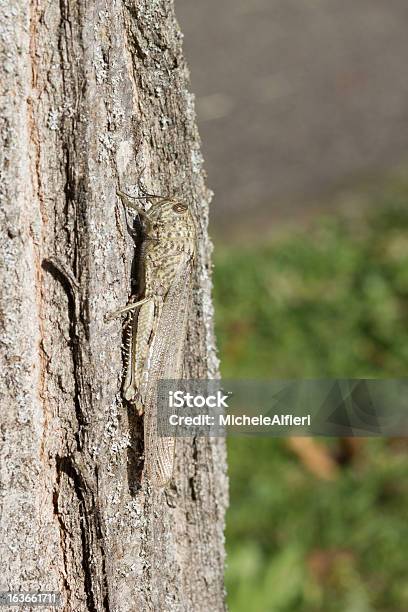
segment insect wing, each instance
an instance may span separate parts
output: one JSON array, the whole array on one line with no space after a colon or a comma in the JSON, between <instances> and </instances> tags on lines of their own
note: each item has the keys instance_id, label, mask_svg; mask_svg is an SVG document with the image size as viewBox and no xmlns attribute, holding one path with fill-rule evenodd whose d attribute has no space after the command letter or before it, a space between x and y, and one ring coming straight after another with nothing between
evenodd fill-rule
<instances>
[{"instance_id":1,"label":"insect wing","mask_svg":"<svg viewBox=\"0 0 408 612\"><path fill-rule=\"evenodd\" d=\"M183 373L183 359L191 292L191 281L192 263L190 259L181 269L165 298L157 325L154 343L152 349L149 390L146 397L146 402L144 422L145 450L145 468L149 482L156 486L165 486L172 477L174 464L175 438L158 435L159 419L164 416L157 413L157 384L159 380L180 379Z\"/></svg>"}]
</instances>

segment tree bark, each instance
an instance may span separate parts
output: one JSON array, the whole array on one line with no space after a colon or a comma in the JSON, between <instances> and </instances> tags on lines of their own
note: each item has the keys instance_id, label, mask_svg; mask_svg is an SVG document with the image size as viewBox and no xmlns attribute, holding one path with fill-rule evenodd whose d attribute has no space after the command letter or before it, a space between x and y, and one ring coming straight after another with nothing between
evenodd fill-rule
<instances>
[{"instance_id":1,"label":"tree bark","mask_svg":"<svg viewBox=\"0 0 408 612\"><path fill-rule=\"evenodd\" d=\"M211 245L207 233L209 193L205 186L192 94L188 92L188 73L181 49L182 38L170 0L3 0L0 6L2 179L1 184L1 369L2 435L1 450L2 518L0 590L61 590L65 610L166 611L224 610L223 531L227 492L224 441L201 439L178 441L175 477L166 489L152 489L140 475L143 449L142 421L122 403L120 392L122 372L122 321L105 324L103 315L128 301L134 246L115 190L132 190L143 172L143 182L151 192L176 195L191 203L198 223L198 256L194 298L189 325L185 365L190 377L217 377L218 368L213 335L210 268Z\"/></svg>"}]
</instances>

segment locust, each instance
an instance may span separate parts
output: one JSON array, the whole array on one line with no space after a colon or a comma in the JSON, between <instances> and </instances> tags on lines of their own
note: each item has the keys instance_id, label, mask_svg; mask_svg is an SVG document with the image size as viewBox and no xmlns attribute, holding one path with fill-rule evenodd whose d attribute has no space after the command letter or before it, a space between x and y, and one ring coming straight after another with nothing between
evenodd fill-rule
<instances>
[{"instance_id":1,"label":"locust","mask_svg":"<svg viewBox=\"0 0 408 612\"><path fill-rule=\"evenodd\" d=\"M192 282L196 253L196 230L193 216L187 204L177 199L155 196L145 196L150 205L149 211L139 202L140 198L134 198L119 190L118 195L124 204L138 213L142 224L144 240L142 245L141 266L143 293L134 301L106 316L106 321L128 312L132 312L129 342L122 391L123 397L140 415L144 415L144 470L150 483L156 486L165 486L172 478L174 464L175 438L157 435L158 421L161 416L157 410L157 385L159 380L181 379L183 375L184 350L192 289Z\"/></svg>"}]
</instances>

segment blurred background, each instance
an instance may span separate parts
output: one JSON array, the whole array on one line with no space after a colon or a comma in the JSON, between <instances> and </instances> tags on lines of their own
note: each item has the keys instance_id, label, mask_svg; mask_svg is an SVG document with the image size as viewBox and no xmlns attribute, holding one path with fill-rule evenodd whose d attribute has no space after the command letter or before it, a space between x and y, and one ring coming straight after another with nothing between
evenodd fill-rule
<instances>
[{"instance_id":1,"label":"blurred background","mask_svg":"<svg viewBox=\"0 0 408 612\"><path fill-rule=\"evenodd\" d=\"M215 245L214 293L222 376L236 378L407 377L408 365L408 77L407 3L402 0L215 0L176 0L176 10L184 35L210 187L215 191L211 212L211 231ZM407 612L408 606L407 556L405 550L408 539L408 445L405 439L271 439L229 438L230 506L227 517L227 578L228 604L231 612L290 612L294 611Z\"/></svg>"}]
</instances>

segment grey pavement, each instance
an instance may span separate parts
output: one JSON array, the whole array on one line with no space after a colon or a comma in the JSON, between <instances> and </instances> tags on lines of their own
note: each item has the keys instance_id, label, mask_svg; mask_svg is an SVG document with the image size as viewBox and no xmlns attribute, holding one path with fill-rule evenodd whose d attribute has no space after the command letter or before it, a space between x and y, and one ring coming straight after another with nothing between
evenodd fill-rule
<instances>
[{"instance_id":1,"label":"grey pavement","mask_svg":"<svg viewBox=\"0 0 408 612\"><path fill-rule=\"evenodd\" d=\"M191 70L192 88L197 96L197 111L210 186L216 193L211 213L213 226L218 228L267 214L272 223L285 215L297 215L315 198L368 175L375 175L408 158L408 2L404 0L228 0L175 0L177 15L184 33L184 48Z\"/></svg>"}]
</instances>

